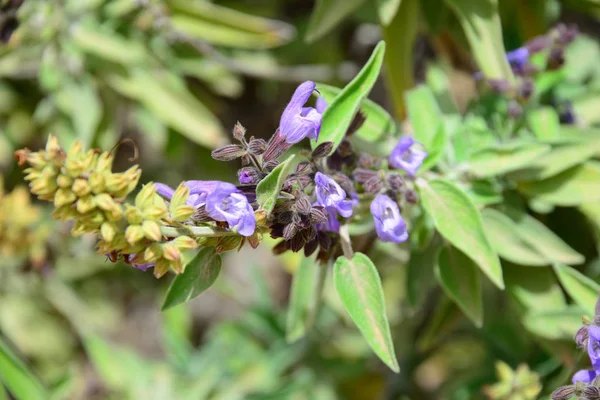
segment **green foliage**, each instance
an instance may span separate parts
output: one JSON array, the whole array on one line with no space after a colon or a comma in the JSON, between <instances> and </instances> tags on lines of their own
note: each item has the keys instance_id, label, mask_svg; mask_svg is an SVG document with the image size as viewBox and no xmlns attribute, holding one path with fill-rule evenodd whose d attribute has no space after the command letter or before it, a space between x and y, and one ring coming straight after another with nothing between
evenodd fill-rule
<instances>
[{"instance_id":1,"label":"green foliage","mask_svg":"<svg viewBox=\"0 0 600 400\"><path fill-rule=\"evenodd\" d=\"M270 214L275 206L281 190L286 178L294 165L293 161L296 156L292 155L276 167L258 184L256 189L257 201L261 209Z\"/></svg>"},{"instance_id":2,"label":"green foliage","mask_svg":"<svg viewBox=\"0 0 600 400\"><path fill-rule=\"evenodd\" d=\"M301 260L294 274L288 307L286 329L286 338L288 342L292 343L304 337L307 331L311 329L318 309L318 304L322 298L319 289L323 287L323 280L327 277L322 273L326 267L317 264L313 258L306 257Z\"/></svg>"},{"instance_id":3,"label":"green foliage","mask_svg":"<svg viewBox=\"0 0 600 400\"><path fill-rule=\"evenodd\" d=\"M32 399L32 400L49 398L45 389L37 379L6 345L3 341L0 341L0 379L12 395L19 400Z\"/></svg>"}]
</instances>

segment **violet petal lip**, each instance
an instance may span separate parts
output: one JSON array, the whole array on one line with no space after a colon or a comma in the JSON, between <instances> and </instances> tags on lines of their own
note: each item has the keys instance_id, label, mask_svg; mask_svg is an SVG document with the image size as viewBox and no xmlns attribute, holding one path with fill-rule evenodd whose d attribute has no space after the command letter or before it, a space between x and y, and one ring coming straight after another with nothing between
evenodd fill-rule
<instances>
[{"instance_id":1,"label":"violet petal lip","mask_svg":"<svg viewBox=\"0 0 600 400\"><path fill-rule=\"evenodd\" d=\"M389 162L392 167L395 168L404 170L409 176L415 176L428 154L424 151L419 149L415 146L416 143L412 137L408 136L402 136L399 141L392 151L389 158Z\"/></svg>"},{"instance_id":2,"label":"violet petal lip","mask_svg":"<svg viewBox=\"0 0 600 400\"><path fill-rule=\"evenodd\" d=\"M381 240L388 242L400 243L406 241L408 238L408 233L406 228L406 224L400 213L398 206L388 195L380 194L371 202L370 209L374 219L377 234Z\"/></svg>"},{"instance_id":3,"label":"violet petal lip","mask_svg":"<svg viewBox=\"0 0 600 400\"><path fill-rule=\"evenodd\" d=\"M316 108L310 107L305 107L305 105L310 98L316 87L315 83L307 80L298 86L281 116L279 128L279 135L285 138L286 142L290 144L297 143L306 137L317 140L321 127L322 119L322 114L327 106L326 101L317 99Z\"/></svg>"}]
</instances>

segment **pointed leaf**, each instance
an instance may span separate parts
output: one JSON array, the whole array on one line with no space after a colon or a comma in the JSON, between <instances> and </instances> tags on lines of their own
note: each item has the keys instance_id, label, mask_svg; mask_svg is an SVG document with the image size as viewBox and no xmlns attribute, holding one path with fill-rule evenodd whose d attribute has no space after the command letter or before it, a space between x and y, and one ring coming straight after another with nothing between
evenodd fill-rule
<instances>
[{"instance_id":1,"label":"pointed leaf","mask_svg":"<svg viewBox=\"0 0 600 400\"><path fill-rule=\"evenodd\" d=\"M582 315L585 313L578 307L569 307L559 310L534 312L525 316L523 320L523 324L527 330L545 339L558 340L572 340L574 333L582 326Z\"/></svg>"},{"instance_id":2,"label":"pointed leaf","mask_svg":"<svg viewBox=\"0 0 600 400\"><path fill-rule=\"evenodd\" d=\"M356 253L351 260L341 255L334 264L333 279L335 288L346 310L363 335L370 346L380 359L395 372L399 372L399 367L395 354L385 307L382 284L376 268L368 256L361 253Z\"/></svg>"},{"instance_id":3,"label":"pointed leaf","mask_svg":"<svg viewBox=\"0 0 600 400\"><path fill-rule=\"evenodd\" d=\"M478 269L476 264L459 250L450 246L446 246L440 251L436 268L436 276L442 287L446 293L461 309L473 322L477 327L481 327L483 322L482 291L481 283Z\"/></svg>"},{"instance_id":4,"label":"pointed leaf","mask_svg":"<svg viewBox=\"0 0 600 400\"><path fill-rule=\"evenodd\" d=\"M220 273L222 262L220 255L216 254L215 247L206 247L201 249L185 268L184 272L176 276L168 290L162 309L163 311L196 297L202 293L214 283Z\"/></svg>"},{"instance_id":5,"label":"pointed leaf","mask_svg":"<svg viewBox=\"0 0 600 400\"><path fill-rule=\"evenodd\" d=\"M587 313L591 315L594 312L596 303L600 293L600 284L571 267L560 264L554 265L554 269L564 289L575 302L580 307Z\"/></svg>"},{"instance_id":6,"label":"pointed leaf","mask_svg":"<svg viewBox=\"0 0 600 400\"><path fill-rule=\"evenodd\" d=\"M293 166L292 162L296 155L292 155L276 167L262 180L258 184L256 190L257 202L261 209L265 210L269 215L274 208L282 187Z\"/></svg>"},{"instance_id":7,"label":"pointed leaf","mask_svg":"<svg viewBox=\"0 0 600 400\"><path fill-rule=\"evenodd\" d=\"M0 340L0 380L6 387L11 394L18 400L43 400L48 398L49 396L45 389L36 377L30 372L26 366L12 351L4 341Z\"/></svg>"},{"instance_id":8,"label":"pointed leaf","mask_svg":"<svg viewBox=\"0 0 600 400\"><path fill-rule=\"evenodd\" d=\"M558 113L551 107L544 107L532 111L527 114L527 121L536 137L542 141L549 139L554 139L560 137L560 122Z\"/></svg>"},{"instance_id":9,"label":"pointed leaf","mask_svg":"<svg viewBox=\"0 0 600 400\"><path fill-rule=\"evenodd\" d=\"M443 120L443 116L433 93L430 88L424 85L421 85L405 93L405 98L408 117L413 129L415 139L429 149L435 137L442 128L444 124Z\"/></svg>"},{"instance_id":10,"label":"pointed leaf","mask_svg":"<svg viewBox=\"0 0 600 400\"><path fill-rule=\"evenodd\" d=\"M503 265L504 272L507 291L517 302L524 314L532 312L552 311L562 309L567 306L566 299L564 294L553 271L549 268L526 268L508 263Z\"/></svg>"},{"instance_id":11,"label":"pointed leaf","mask_svg":"<svg viewBox=\"0 0 600 400\"><path fill-rule=\"evenodd\" d=\"M319 269L324 267L318 264L313 257L303 257L293 277L287 315L286 336L286 340L290 343L297 341L305 335L309 326L311 315L314 311L317 303L320 299L320 293L318 293L318 281L320 277Z\"/></svg>"},{"instance_id":12,"label":"pointed leaf","mask_svg":"<svg viewBox=\"0 0 600 400\"><path fill-rule=\"evenodd\" d=\"M377 0L377 6L380 23L385 26L389 24L395 16L401 4L401 0Z\"/></svg>"},{"instance_id":13,"label":"pointed leaf","mask_svg":"<svg viewBox=\"0 0 600 400\"><path fill-rule=\"evenodd\" d=\"M337 148L341 142L356 113L359 109L363 100L367 97L378 77L382 64L385 51L385 42L380 41L374 50L366 64L350 83L349 82L328 106L323 116L323 121L318 140L318 142L310 142L314 149L318 144L329 141L334 143L333 149Z\"/></svg>"},{"instance_id":14,"label":"pointed leaf","mask_svg":"<svg viewBox=\"0 0 600 400\"><path fill-rule=\"evenodd\" d=\"M467 194L450 182L440 179L434 179L428 182L423 180L417 180L423 206L433 219L438 230L447 240L473 260L492 282L500 289L504 288L501 266L497 255L490 244L485 234L481 216Z\"/></svg>"},{"instance_id":15,"label":"pointed leaf","mask_svg":"<svg viewBox=\"0 0 600 400\"><path fill-rule=\"evenodd\" d=\"M394 136L397 130L396 123L389 113L381 106L367 98L361 102L360 111L364 115L366 119L362 126L353 135L359 137L366 141L373 142L386 137ZM336 87L320 83L317 83L317 89L329 105L342 90Z\"/></svg>"},{"instance_id":16,"label":"pointed leaf","mask_svg":"<svg viewBox=\"0 0 600 400\"><path fill-rule=\"evenodd\" d=\"M469 161L469 170L477 177L482 178L505 174L505 173L517 170L533 164L542 156L550 151L550 146L542 144L517 142L504 145L498 145L489 148L483 149L472 155Z\"/></svg>"},{"instance_id":17,"label":"pointed leaf","mask_svg":"<svg viewBox=\"0 0 600 400\"><path fill-rule=\"evenodd\" d=\"M313 42L329 33L333 29L342 21L359 7L359 6L367 0L317 0L311 15L305 37L305 41L309 43Z\"/></svg>"}]
</instances>

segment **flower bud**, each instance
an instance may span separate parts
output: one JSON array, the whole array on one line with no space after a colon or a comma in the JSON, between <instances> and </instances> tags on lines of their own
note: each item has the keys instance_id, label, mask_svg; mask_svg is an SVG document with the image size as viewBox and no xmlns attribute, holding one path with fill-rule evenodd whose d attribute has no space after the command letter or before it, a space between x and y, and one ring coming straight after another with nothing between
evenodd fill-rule
<instances>
[{"instance_id":1,"label":"flower bud","mask_svg":"<svg viewBox=\"0 0 600 400\"><path fill-rule=\"evenodd\" d=\"M268 171L272 171L275 168L280 164L279 161L275 160L270 160L272 161L268 161L265 165L265 169Z\"/></svg>"},{"instance_id":2,"label":"flower bud","mask_svg":"<svg viewBox=\"0 0 600 400\"><path fill-rule=\"evenodd\" d=\"M130 224L134 225L138 225L142 223L144 218L142 213L139 208L127 204L126 206L125 217L127 218L127 222Z\"/></svg>"},{"instance_id":3,"label":"flower bud","mask_svg":"<svg viewBox=\"0 0 600 400\"><path fill-rule=\"evenodd\" d=\"M582 348L586 346L586 341L587 343L589 333L588 332L588 326L584 324L577 332L574 337L574 340L578 348Z\"/></svg>"},{"instance_id":4,"label":"flower bud","mask_svg":"<svg viewBox=\"0 0 600 400\"><path fill-rule=\"evenodd\" d=\"M144 238L144 231L140 225L129 225L126 230L125 233L125 237L128 243L132 245L136 244L138 242Z\"/></svg>"},{"instance_id":5,"label":"flower bud","mask_svg":"<svg viewBox=\"0 0 600 400\"><path fill-rule=\"evenodd\" d=\"M242 241L242 236L229 236L220 238L215 247L216 254L221 254L226 252L237 248L241 245Z\"/></svg>"},{"instance_id":6,"label":"flower bud","mask_svg":"<svg viewBox=\"0 0 600 400\"><path fill-rule=\"evenodd\" d=\"M531 79L527 79L523 81L523 83L519 86L518 90L518 94L519 98L525 100L529 99L532 95L534 91L534 84L532 80Z\"/></svg>"},{"instance_id":7,"label":"flower bud","mask_svg":"<svg viewBox=\"0 0 600 400\"><path fill-rule=\"evenodd\" d=\"M255 155L261 155L265 152L267 148L267 144L265 140L261 139L253 139L248 143L248 148L249 152Z\"/></svg>"},{"instance_id":8,"label":"flower bud","mask_svg":"<svg viewBox=\"0 0 600 400\"><path fill-rule=\"evenodd\" d=\"M295 169L295 173L296 175L300 175L309 174L313 172L313 167L311 163L307 161L302 161L297 165Z\"/></svg>"},{"instance_id":9,"label":"flower bud","mask_svg":"<svg viewBox=\"0 0 600 400\"><path fill-rule=\"evenodd\" d=\"M88 195L91 191L91 189L87 181L87 180L79 178L75 180L72 186L72 190L78 197L82 197Z\"/></svg>"},{"instance_id":10,"label":"flower bud","mask_svg":"<svg viewBox=\"0 0 600 400\"><path fill-rule=\"evenodd\" d=\"M177 188L174 193L170 201L170 210L172 214L179 207L185 205L189 197L190 190L185 184L181 183Z\"/></svg>"},{"instance_id":11,"label":"flower bud","mask_svg":"<svg viewBox=\"0 0 600 400\"><path fill-rule=\"evenodd\" d=\"M213 150L211 154L212 158L219 161L231 161L241 157L247 153L240 145L233 144L227 145L217 149Z\"/></svg>"},{"instance_id":12,"label":"flower bud","mask_svg":"<svg viewBox=\"0 0 600 400\"><path fill-rule=\"evenodd\" d=\"M162 246L158 243L153 243L145 249L144 254L144 258L146 262L152 262L158 260L163 254Z\"/></svg>"},{"instance_id":13,"label":"flower bud","mask_svg":"<svg viewBox=\"0 0 600 400\"><path fill-rule=\"evenodd\" d=\"M105 191L105 179L103 175L97 171L92 171L89 176L88 181L93 192L93 193L97 194L101 193Z\"/></svg>"},{"instance_id":14,"label":"flower bud","mask_svg":"<svg viewBox=\"0 0 600 400\"><path fill-rule=\"evenodd\" d=\"M492 90L493 91L497 93L502 94L507 93L510 88L510 84L508 81L500 79L488 79L487 82L489 86Z\"/></svg>"},{"instance_id":15,"label":"flower bud","mask_svg":"<svg viewBox=\"0 0 600 400\"><path fill-rule=\"evenodd\" d=\"M305 194L300 194L296 200L296 209L298 213L307 215L311 213L312 207L311 203L308 197L309 196L303 195Z\"/></svg>"},{"instance_id":16,"label":"flower bud","mask_svg":"<svg viewBox=\"0 0 600 400\"><path fill-rule=\"evenodd\" d=\"M101 225L101 227L100 232L102 237L105 241L109 243L112 242L115 237L116 233L117 235L118 230L117 226L114 223L106 222Z\"/></svg>"},{"instance_id":17,"label":"flower bud","mask_svg":"<svg viewBox=\"0 0 600 400\"><path fill-rule=\"evenodd\" d=\"M406 201L412 204L416 204L418 201L418 197L417 193L413 190L408 190L404 193Z\"/></svg>"},{"instance_id":18,"label":"flower bud","mask_svg":"<svg viewBox=\"0 0 600 400\"><path fill-rule=\"evenodd\" d=\"M89 212L94 209L96 206L92 195L86 195L86 196L79 198L77 202L76 207L77 211L82 214L85 214Z\"/></svg>"},{"instance_id":19,"label":"flower bud","mask_svg":"<svg viewBox=\"0 0 600 400\"><path fill-rule=\"evenodd\" d=\"M554 400L567 400L569 399L575 394L576 390L574 385L569 385L567 386L563 386L555 390L551 395L551 399Z\"/></svg>"},{"instance_id":20,"label":"flower bud","mask_svg":"<svg viewBox=\"0 0 600 400\"><path fill-rule=\"evenodd\" d=\"M353 177L356 182L360 184L364 184L365 183L370 179L377 176L379 174L375 171L363 168L358 168L353 171Z\"/></svg>"},{"instance_id":21,"label":"flower bud","mask_svg":"<svg viewBox=\"0 0 600 400\"><path fill-rule=\"evenodd\" d=\"M142 228L144 236L149 240L158 241L160 241L162 236L161 234L160 227L157 222L145 220L142 224Z\"/></svg>"},{"instance_id":22,"label":"flower bud","mask_svg":"<svg viewBox=\"0 0 600 400\"><path fill-rule=\"evenodd\" d=\"M260 172L256 168L250 167L245 167L238 170L238 179L241 184L245 185L258 183L260 176Z\"/></svg>"},{"instance_id":23,"label":"flower bud","mask_svg":"<svg viewBox=\"0 0 600 400\"><path fill-rule=\"evenodd\" d=\"M171 242L174 244L181 250L188 250L197 248L198 246L197 241L192 238L188 236L180 236L176 238Z\"/></svg>"},{"instance_id":24,"label":"flower bud","mask_svg":"<svg viewBox=\"0 0 600 400\"><path fill-rule=\"evenodd\" d=\"M179 207L171 213L171 218L176 221L182 222L187 220L193 216L195 214L196 210L193 206L189 205L184 205Z\"/></svg>"},{"instance_id":25,"label":"flower bud","mask_svg":"<svg viewBox=\"0 0 600 400\"><path fill-rule=\"evenodd\" d=\"M237 140L242 140L244 137L246 133L246 130L239 121L237 121L233 129L233 137Z\"/></svg>"},{"instance_id":26,"label":"flower bud","mask_svg":"<svg viewBox=\"0 0 600 400\"><path fill-rule=\"evenodd\" d=\"M511 100L508 105L508 110L507 110L509 117L515 119L519 118L522 114L523 110L521 106L517 101L513 100Z\"/></svg>"},{"instance_id":27,"label":"flower bud","mask_svg":"<svg viewBox=\"0 0 600 400\"><path fill-rule=\"evenodd\" d=\"M600 400L600 389L594 386L588 386L584 389L583 390L583 394L587 399L592 400Z\"/></svg>"},{"instance_id":28,"label":"flower bud","mask_svg":"<svg viewBox=\"0 0 600 400\"><path fill-rule=\"evenodd\" d=\"M269 142L266 150L263 154L263 160L268 161L275 160L289 149L293 145L286 141L285 136L279 134L278 130L272 137Z\"/></svg>"},{"instance_id":29,"label":"flower bud","mask_svg":"<svg viewBox=\"0 0 600 400\"><path fill-rule=\"evenodd\" d=\"M163 276L169 271L171 264L168 260L164 259L161 258L156 261L153 272L155 277L157 278L161 278Z\"/></svg>"},{"instance_id":30,"label":"flower bud","mask_svg":"<svg viewBox=\"0 0 600 400\"><path fill-rule=\"evenodd\" d=\"M392 190L400 190L404 185L404 179L399 174L391 173L387 175L387 182L389 186Z\"/></svg>"},{"instance_id":31,"label":"flower bud","mask_svg":"<svg viewBox=\"0 0 600 400\"><path fill-rule=\"evenodd\" d=\"M378 194L381 190L383 187L383 183L380 177L376 175L369 179L364 183L364 190L371 194Z\"/></svg>"},{"instance_id":32,"label":"flower bud","mask_svg":"<svg viewBox=\"0 0 600 400\"><path fill-rule=\"evenodd\" d=\"M64 205L72 204L77 198L75 194L69 189L62 188L57 191L55 195L54 202L55 207L60 207Z\"/></svg>"},{"instance_id":33,"label":"flower bud","mask_svg":"<svg viewBox=\"0 0 600 400\"><path fill-rule=\"evenodd\" d=\"M564 65L565 61L565 56L564 49L560 47L553 47L550 51L547 61L547 66L546 64L547 69L551 70L555 70L560 68Z\"/></svg>"},{"instance_id":34,"label":"flower bud","mask_svg":"<svg viewBox=\"0 0 600 400\"><path fill-rule=\"evenodd\" d=\"M62 174L57 177L57 185L61 188L67 188L71 187L73 183L73 179L71 177Z\"/></svg>"},{"instance_id":35,"label":"flower bud","mask_svg":"<svg viewBox=\"0 0 600 400\"><path fill-rule=\"evenodd\" d=\"M313 158L322 158L327 156L332 152L333 148L333 143L328 141L329 142L324 142L320 144L313 150L312 155Z\"/></svg>"},{"instance_id":36,"label":"flower bud","mask_svg":"<svg viewBox=\"0 0 600 400\"><path fill-rule=\"evenodd\" d=\"M162 245L163 257L168 260L173 261L177 260L181 258L181 253L177 246L172 242L170 242Z\"/></svg>"}]
</instances>

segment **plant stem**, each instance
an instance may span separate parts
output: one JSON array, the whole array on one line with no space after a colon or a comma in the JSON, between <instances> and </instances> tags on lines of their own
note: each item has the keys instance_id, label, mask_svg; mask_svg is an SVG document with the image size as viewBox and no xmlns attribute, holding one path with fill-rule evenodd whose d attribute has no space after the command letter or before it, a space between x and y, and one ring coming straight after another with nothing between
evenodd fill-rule
<instances>
[{"instance_id":1,"label":"plant stem","mask_svg":"<svg viewBox=\"0 0 600 400\"><path fill-rule=\"evenodd\" d=\"M339 232L340 236L340 240L343 253L348 259L352 259L354 255L354 251L353 251L349 234L349 229L347 224L340 226L340 230Z\"/></svg>"},{"instance_id":2,"label":"plant stem","mask_svg":"<svg viewBox=\"0 0 600 400\"><path fill-rule=\"evenodd\" d=\"M187 235L195 237L216 237L235 236L239 234L236 232L220 228L205 226L187 226L177 227L163 226L161 228L161 232L164 236L171 237L176 237L180 236Z\"/></svg>"}]
</instances>

